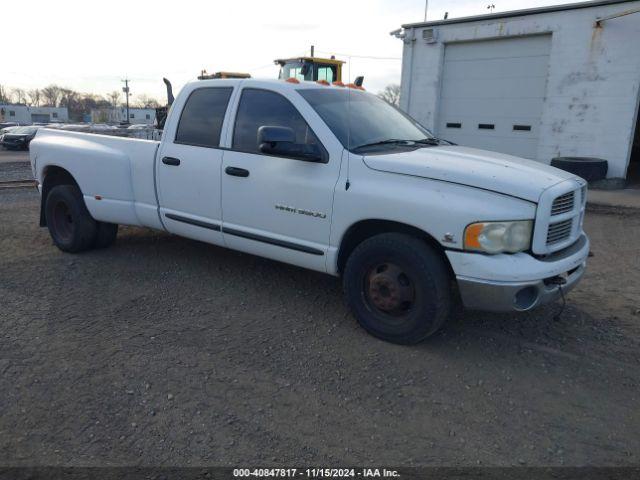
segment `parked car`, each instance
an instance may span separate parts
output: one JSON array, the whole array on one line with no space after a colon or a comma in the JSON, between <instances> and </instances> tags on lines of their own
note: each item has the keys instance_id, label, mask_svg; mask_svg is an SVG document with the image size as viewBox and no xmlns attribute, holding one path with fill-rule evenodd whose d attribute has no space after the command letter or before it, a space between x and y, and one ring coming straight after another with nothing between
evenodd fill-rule
<instances>
[{"instance_id":1,"label":"parked car","mask_svg":"<svg viewBox=\"0 0 640 480\"><path fill-rule=\"evenodd\" d=\"M225 79L200 81L186 85L171 107L161 142L43 129L33 142L30 157L42 197L40 223L47 226L56 246L68 253L109 246L116 238L118 224L145 226L342 277L346 299L359 323L375 336L401 344L416 343L435 333L448 318L455 292L469 308L496 311L526 311L556 299L573 288L584 274L590 244L582 228L586 199L586 182L570 173L521 158L448 144L378 97L361 90L308 82Z\"/></svg>"},{"instance_id":2,"label":"parked car","mask_svg":"<svg viewBox=\"0 0 640 480\"><path fill-rule=\"evenodd\" d=\"M5 134L19 127L17 126L6 126L8 127L0 128L0 143L1 145L4 135Z\"/></svg>"},{"instance_id":3,"label":"parked car","mask_svg":"<svg viewBox=\"0 0 640 480\"><path fill-rule=\"evenodd\" d=\"M33 139L38 131L39 127L35 126L25 126L21 127L18 127L4 134L1 143L6 149L19 149L28 150L30 143Z\"/></svg>"}]
</instances>

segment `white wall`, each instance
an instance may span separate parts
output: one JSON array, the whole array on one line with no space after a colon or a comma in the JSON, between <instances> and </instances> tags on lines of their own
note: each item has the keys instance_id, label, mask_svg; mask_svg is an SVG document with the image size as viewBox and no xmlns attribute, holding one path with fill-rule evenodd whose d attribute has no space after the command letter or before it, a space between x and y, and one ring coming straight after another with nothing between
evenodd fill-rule
<instances>
[{"instance_id":1,"label":"white wall","mask_svg":"<svg viewBox=\"0 0 640 480\"><path fill-rule=\"evenodd\" d=\"M596 18L640 7L640 1L603 6L465 23L433 26L437 31L437 44L427 44L422 38L423 27L407 28L403 54L401 107L430 129L435 130L439 106L440 82L446 43L552 33L552 38L547 93L542 114L537 160L548 163L555 156L591 156L604 158L609 161L608 177L625 177L634 134L640 87L640 13L605 21L600 28L593 28Z\"/></svg>"},{"instance_id":2,"label":"white wall","mask_svg":"<svg viewBox=\"0 0 640 480\"><path fill-rule=\"evenodd\" d=\"M98 109L92 109L91 114L93 124L94 123L116 123L125 122L127 119L127 114L126 107ZM155 109L151 108L129 108L129 115L134 117L129 119L130 124L144 124L153 125L155 120ZM149 118L146 118L148 114Z\"/></svg>"},{"instance_id":3,"label":"white wall","mask_svg":"<svg viewBox=\"0 0 640 480\"><path fill-rule=\"evenodd\" d=\"M4 114L0 114L0 122L16 122L22 124L28 124L32 123L32 114L42 114L49 115L49 120L51 123L64 122L68 122L68 109L65 107L31 107L23 105L0 105L0 111L4 109ZM53 114L58 114L56 119ZM15 112L12 117L11 112Z\"/></svg>"}]
</instances>

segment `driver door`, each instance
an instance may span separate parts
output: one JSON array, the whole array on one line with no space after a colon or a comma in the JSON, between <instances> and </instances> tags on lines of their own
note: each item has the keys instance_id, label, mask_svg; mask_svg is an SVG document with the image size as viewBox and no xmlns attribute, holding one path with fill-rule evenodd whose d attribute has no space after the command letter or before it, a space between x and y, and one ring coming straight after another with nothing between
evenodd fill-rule
<instances>
[{"instance_id":1,"label":"driver door","mask_svg":"<svg viewBox=\"0 0 640 480\"><path fill-rule=\"evenodd\" d=\"M223 156L222 184L223 235L225 243L232 248L325 272L325 263L329 241L334 188L339 176L341 151L328 151L301 112L288 98L276 91L247 87L242 90L235 117L234 129L230 134L230 148ZM321 161L309 161L261 153L258 144L258 129L262 126L275 126L291 128L295 134L297 144L317 145L323 153ZM300 107L310 107L300 100Z\"/></svg>"}]
</instances>

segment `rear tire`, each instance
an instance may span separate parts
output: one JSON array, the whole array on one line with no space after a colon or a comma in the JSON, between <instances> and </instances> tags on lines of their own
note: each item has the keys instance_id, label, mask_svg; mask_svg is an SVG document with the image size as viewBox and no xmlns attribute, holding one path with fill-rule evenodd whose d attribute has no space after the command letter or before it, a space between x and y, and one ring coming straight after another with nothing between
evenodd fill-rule
<instances>
[{"instance_id":1,"label":"rear tire","mask_svg":"<svg viewBox=\"0 0 640 480\"><path fill-rule=\"evenodd\" d=\"M449 317L451 306L451 277L445 261L437 251L422 240L406 234L394 233L385 233L370 238L362 242L351 254L346 263L344 274L344 291L348 303L361 326L374 336L393 343L402 344L414 344L422 341L437 331Z\"/></svg>"},{"instance_id":2,"label":"rear tire","mask_svg":"<svg viewBox=\"0 0 640 480\"><path fill-rule=\"evenodd\" d=\"M119 225L105 222L97 222L97 233L94 244L94 247L99 249L106 248L110 246L115 242L117 235Z\"/></svg>"},{"instance_id":3,"label":"rear tire","mask_svg":"<svg viewBox=\"0 0 640 480\"><path fill-rule=\"evenodd\" d=\"M60 250L71 253L75 253L87 250L93 247L97 233L97 223L91 216L86 207L81 191L75 185L59 185L52 188L46 197L45 212L46 222L53 241Z\"/></svg>"}]
</instances>

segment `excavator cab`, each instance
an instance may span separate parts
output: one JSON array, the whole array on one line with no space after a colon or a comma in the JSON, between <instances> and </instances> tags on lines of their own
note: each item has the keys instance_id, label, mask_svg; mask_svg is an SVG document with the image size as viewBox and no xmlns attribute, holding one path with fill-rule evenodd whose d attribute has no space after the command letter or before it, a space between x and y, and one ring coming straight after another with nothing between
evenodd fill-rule
<instances>
[{"instance_id":1,"label":"excavator cab","mask_svg":"<svg viewBox=\"0 0 640 480\"><path fill-rule=\"evenodd\" d=\"M279 79L285 80L289 78L294 78L298 80L317 81L324 80L330 83L342 81L342 67L345 61L336 60L333 56L329 59L314 57L302 57L283 59L277 59L273 62L280 67Z\"/></svg>"}]
</instances>

